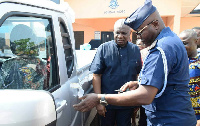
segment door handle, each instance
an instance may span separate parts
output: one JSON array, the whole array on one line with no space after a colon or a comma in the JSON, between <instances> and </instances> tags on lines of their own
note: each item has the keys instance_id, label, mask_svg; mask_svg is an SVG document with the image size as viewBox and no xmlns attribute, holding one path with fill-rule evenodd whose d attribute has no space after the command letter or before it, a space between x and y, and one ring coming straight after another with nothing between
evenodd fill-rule
<instances>
[{"instance_id":1,"label":"door handle","mask_svg":"<svg viewBox=\"0 0 200 126\"><path fill-rule=\"evenodd\" d=\"M59 113L62 111L67 104L66 100L55 100L56 104L56 112Z\"/></svg>"},{"instance_id":2,"label":"door handle","mask_svg":"<svg viewBox=\"0 0 200 126\"><path fill-rule=\"evenodd\" d=\"M71 82L70 87L72 91L74 96L82 97L84 93L84 91L82 87L79 83L72 83Z\"/></svg>"}]
</instances>

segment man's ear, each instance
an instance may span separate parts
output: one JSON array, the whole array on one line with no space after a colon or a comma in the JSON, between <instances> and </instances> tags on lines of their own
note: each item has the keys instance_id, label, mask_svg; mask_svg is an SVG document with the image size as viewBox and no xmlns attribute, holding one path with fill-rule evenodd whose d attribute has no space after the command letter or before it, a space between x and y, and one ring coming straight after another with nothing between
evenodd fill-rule
<instances>
[{"instance_id":1,"label":"man's ear","mask_svg":"<svg viewBox=\"0 0 200 126\"><path fill-rule=\"evenodd\" d=\"M129 34L131 38L131 35L134 33L130 30Z\"/></svg>"},{"instance_id":2,"label":"man's ear","mask_svg":"<svg viewBox=\"0 0 200 126\"><path fill-rule=\"evenodd\" d=\"M195 44L199 45L198 44L198 39L200 39L200 38L196 38L195 40Z\"/></svg>"},{"instance_id":3,"label":"man's ear","mask_svg":"<svg viewBox=\"0 0 200 126\"><path fill-rule=\"evenodd\" d=\"M160 29L159 28L159 24L160 25L158 20L157 20L152 23L156 30Z\"/></svg>"}]
</instances>

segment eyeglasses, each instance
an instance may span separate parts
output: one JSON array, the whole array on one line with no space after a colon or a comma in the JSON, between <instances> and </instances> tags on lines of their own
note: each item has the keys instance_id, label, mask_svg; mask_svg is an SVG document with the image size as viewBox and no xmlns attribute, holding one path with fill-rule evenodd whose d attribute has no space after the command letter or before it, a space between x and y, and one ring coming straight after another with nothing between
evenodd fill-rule
<instances>
[{"instance_id":1,"label":"eyeglasses","mask_svg":"<svg viewBox=\"0 0 200 126\"><path fill-rule=\"evenodd\" d=\"M159 20L154 20L152 21L145 26L140 30L136 32L136 35L141 36L144 29L146 28L151 24L156 21L157 21Z\"/></svg>"}]
</instances>

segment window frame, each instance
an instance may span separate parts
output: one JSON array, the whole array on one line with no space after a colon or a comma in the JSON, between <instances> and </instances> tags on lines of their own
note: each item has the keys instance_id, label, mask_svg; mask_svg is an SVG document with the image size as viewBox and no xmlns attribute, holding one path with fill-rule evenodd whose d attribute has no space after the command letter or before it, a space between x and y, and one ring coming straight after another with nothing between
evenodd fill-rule
<instances>
[{"instance_id":1,"label":"window frame","mask_svg":"<svg viewBox=\"0 0 200 126\"><path fill-rule=\"evenodd\" d=\"M53 52L55 55L54 59L55 61L55 65L56 63L55 67L56 77L57 84L51 88L49 89L43 89L49 91L51 93L55 91L56 90L61 87L60 82L59 70L58 59L57 55L56 51L57 53L57 49L55 35L53 24L52 16L48 15L39 14L24 12L13 11L8 13L7 13L3 15L0 19L0 28L2 25L6 20L7 19L10 17L15 17L13 16L22 17L29 17L47 19L49 21L50 25L51 32L52 38L52 44Z\"/></svg>"},{"instance_id":2,"label":"window frame","mask_svg":"<svg viewBox=\"0 0 200 126\"><path fill-rule=\"evenodd\" d=\"M66 63L67 71L68 78L70 78L73 72L74 68L74 57L72 45L69 32L68 31L67 25L66 25L64 20L60 17L58 17L58 18L60 29L62 39L63 47L65 55L65 59ZM67 53L69 49L71 55L68 55ZM62 28L66 31L63 33L61 29L62 29ZM63 41L65 40L62 38L64 38L68 41Z\"/></svg>"}]
</instances>

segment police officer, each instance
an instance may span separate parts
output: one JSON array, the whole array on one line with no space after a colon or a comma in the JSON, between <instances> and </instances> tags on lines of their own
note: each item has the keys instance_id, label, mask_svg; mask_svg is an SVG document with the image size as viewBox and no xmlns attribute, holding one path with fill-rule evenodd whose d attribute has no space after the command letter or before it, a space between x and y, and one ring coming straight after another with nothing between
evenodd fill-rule
<instances>
[{"instance_id":1,"label":"police officer","mask_svg":"<svg viewBox=\"0 0 200 126\"><path fill-rule=\"evenodd\" d=\"M169 27L165 27L164 23L157 10L152 4L151 0L146 0L144 5L138 9L126 19L125 24L136 30L137 38L142 40L143 43L147 46L149 53L144 61L143 67L140 73L138 81L134 81L124 84L121 88L122 91L124 91L128 88L131 90L120 94L108 94L104 95L100 94L92 94L82 97L83 101L80 103L74 106L75 109L83 112L89 110L98 104L100 99L104 99L108 104L125 106L129 105L132 106L143 105L147 116L147 126L196 126L196 118L190 101L190 97L188 93L189 72L188 63L187 53L185 48L182 42L178 36L171 31Z\"/></svg>"}]
</instances>

